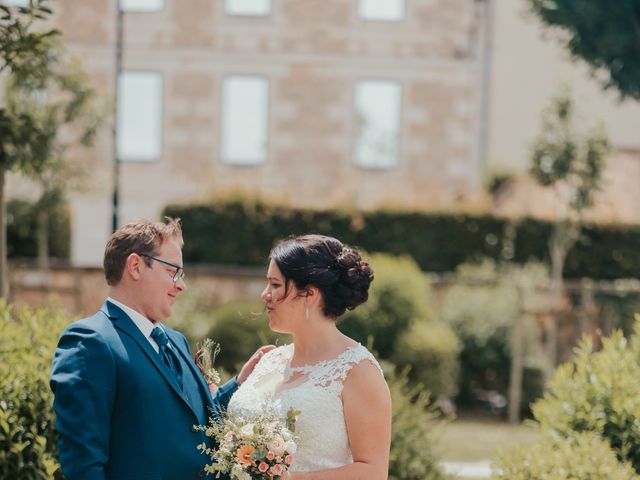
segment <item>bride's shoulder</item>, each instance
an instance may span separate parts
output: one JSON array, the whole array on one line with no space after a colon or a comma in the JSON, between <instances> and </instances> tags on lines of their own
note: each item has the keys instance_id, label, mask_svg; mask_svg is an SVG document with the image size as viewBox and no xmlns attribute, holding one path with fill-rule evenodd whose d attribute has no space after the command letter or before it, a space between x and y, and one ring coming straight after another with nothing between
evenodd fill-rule
<instances>
[{"instance_id":1,"label":"bride's shoulder","mask_svg":"<svg viewBox=\"0 0 640 480\"><path fill-rule=\"evenodd\" d=\"M373 366L377 370L382 374L383 372L381 367L375 356L364 346L359 343L348 349L346 357L347 362L354 366L362 364L369 365Z\"/></svg>"},{"instance_id":2,"label":"bride's shoulder","mask_svg":"<svg viewBox=\"0 0 640 480\"><path fill-rule=\"evenodd\" d=\"M359 344L358 346L354 347L351 353L351 363L348 374L345 380L345 385L346 391L352 391L368 392L372 390L388 391L382 368L374 355L365 347Z\"/></svg>"}]
</instances>

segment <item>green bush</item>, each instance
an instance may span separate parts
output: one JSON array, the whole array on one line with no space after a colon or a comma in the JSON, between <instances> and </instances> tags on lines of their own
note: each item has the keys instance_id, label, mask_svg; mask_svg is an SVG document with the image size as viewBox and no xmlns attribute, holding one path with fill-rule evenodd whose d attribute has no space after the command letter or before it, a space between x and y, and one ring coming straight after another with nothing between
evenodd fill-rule
<instances>
[{"instance_id":1,"label":"green bush","mask_svg":"<svg viewBox=\"0 0 640 480\"><path fill-rule=\"evenodd\" d=\"M512 224L512 220L485 215L398 211L383 211L363 212L304 210L270 204L259 200L235 198L200 204L166 206L162 214L182 218L186 239L184 257L186 262L241 265L263 265L266 254L277 241L290 234L317 232L334 236L351 245L357 245L368 251L400 255L411 255L425 272L452 272L459 264L485 258L502 259L506 250L504 233ZM577 243L567 256L565 274L568 279L585 277L605 279L634 278L640 270L640 258L637 254L637 246L640 239L640 226L586 225ZM547 241L551 230L551 223L526 217L515 224L515 241L511 260L521 265L532 259L548 261Z\"/></svg>"},{"instance_id":2,"label":"green bush","mask_svg":"<svg viewBox=\"0 0 640 480\"><path fill-rule=\"evenodd\" d=\"M260 346L268 344L280 345L292 342L289 336L273 333L269 328L269 322L264 310L264 303L260 301L242 300L237 300L226 303L214 310L211 315L212 325L206 335L221 346L221 350L216 360L216 365L228 371L237 371L238 367L242 366Z\"/></svg>"},{"instance_id":3,"label":"green bush","mask_svg":"<svg viewBox=\"0 0 640 480\"><path fill-rule=\"evenodd\" d=\"M389 470L389 480L442 480L446 478L439 467L436 432L439 421L435 408L430 403L428 394L422 385L410 385L406 371L399 374L394 372L392 368L385 368L385 375L390 389L392 401L392 435Z\"/></svg>"},{"instance_id":4,"label":"green bush","mask_svg":"<svg viewBox=\"0 0 640 480\"><path fill-rule=\"evenodd\" d=\"M508 265L499 265L492 261L487 260L477 264L464 264L458 267L455 282L447 289L439 314L439 319L448 325L459 335L462 345L460 356L461 370L459 403L469 405L477 402L477 397L488 391L495 391L506 396L510 377L512 327L518 317L522 315L517 285L521 285L524 292L536 283L544 282L547 278L547 271L541 264L531 263L524 266ZM524 321L525 364L527 375L524 386L530 386L536 391L523 391L523 397L528 401L541 395L540 384L534 380L542 362L537 339L538 334L534 321Z\"/></svg>"},{"instance_id":5,"label":"green bush","mask_svg":"<svg viewBox=\"0 0 640 480\"><path fill-rule=\"evenodd\" d=\"M375 277L370 289L369 300L358 308L345 314L338 325L344 333L366 345L369 338L373 338L373 348L384 360L392 357L397 337L414 322L425 322L431 317L429 300L430 294L430 284L428 278L410 257L394 257L387 255L379 254L366 256L373 268Z\"/></svg>"},{"instance_id":6,"label":"green bush","mask_svg":"<svg viewBox=\"0 0 640 480\"><path fill-rule=\"evenodd\" d=\"M396 344L393 359L396 364L401 367L410 367L410 378L415 382L419 382L426 386L433 396L437 398L442 396L452 398L457 394L458 386L460 342L451 328L444 324L433 322L416 322L407 330L400 335Z\"/></svg>"},{"instance_id":7,"label":"green bush","mask_svg":"<svg viewBox=\"0 0 640 480\"><path fill-rule=\"evenodd\" d=\"M550 434L541 435L537 442L518 447L514 447L507 451L501 453L493 468L491 480L637 480L638 478L633 469L628 463L620 463L608 443L592 433L572 433L568 438L559 438Z\"/></svg>"},{"instance_id":8,"label":"green bush","mask_svg":"<svg viewBox=\"0 0 640 480\"><path fill-rule=\"evenodd\" d=\"M60 474L54 473L58 470L56 437L54 426L53 397L48 385L50 365L60 332L72 320L60 311L52 308L33 311L26 308L17 309L0 302L0 479L30 480L60 478Z\"/></svg>"},{"instance_id":9,"label":"green bush","mask_svg":"<svg viewBox=\"0 0 640 480\"><path fill-rule=\"evenodd\" d=\"M33 258L37 256L37 222L36 217L37 205L26 200L14 199L7 202L7 250L9 258ZM70 252L70 215L68 206L62 198L58 198L49 206L48 231L49 255L54 258L68 259Z\"/></svg>"},{"instance_id":10,"label":"green bush","mask_svg":"<svg viewBox=\"0 0 640 480\"><path fill-rule=\"evenodd\" d=\"M602 339L602 350L594 352L591 339L585 336L581 342L572 361L559 367L549 385L549 391L533 407L534 416L543 428L549 430L559 437L569 437L576 432L587 432L600 437L607 442L614 451L620 461L629 462L637 472L640 471L640 381L640 319L636 324L636 330L628 341L619 330L615 331L610 337Z\"/></svg>"}]
</instances>

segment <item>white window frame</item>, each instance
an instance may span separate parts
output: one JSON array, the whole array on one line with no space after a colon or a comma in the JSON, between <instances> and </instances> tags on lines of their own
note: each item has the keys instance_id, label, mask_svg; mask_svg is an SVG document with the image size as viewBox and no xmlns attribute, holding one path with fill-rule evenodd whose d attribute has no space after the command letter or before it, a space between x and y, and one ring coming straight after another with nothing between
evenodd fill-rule
<instances>
[{"instance_id":1,"label":"white window frame","mask_svg":"<svg viewBox=\"0 0 640 480\"><path fill-rule=\"evenodd\" d=\"M118 159L122 161L142 161L147 162L159 160L162 155L163 143L164 80L161 72L153 71L125 70L121 73L118 82L118 101L116 117L117 121L117 133L116 146ZM145 77L157 82L156 99L150 99L150 111L142 114L143 118L136 118L132 120L127 120L123 118L132 103L126 91L127 87L126 82L137 79L135 77L139 79ZM151 142L142 149L136 148L131 148L131 138L139 139L141 136L139 131L135 133L126 133L127 125L136 125L143 126L146 130L142 131L142 136L149 135Z\"/></svg>"},{"instance_id":2,"label":"white window frame","mask_svg":"<svg viewBox=\"0 0 640 480\"><path fill-rule=\"evenodd\" d=\"M396 168L399 164L402 127L403 93L403 87L401 83L395 80L379 79L362 79L355 84L353 101L355 118L355 129L353 159L355 164L362 168L379 170ZM389 125L376 125L367 128L364 123L366 114L377 107L368 107L364 104L366 97L384 98L384 89L390 87L388 92L391 96L388 102L392 102L395 95L395 106L378 106L383 123L388 121ZM375 152L382 149L389 149L388 160L382 155ZM380 134L386 134L392 136L385 142ZM375 143L379 144L375 147L371 147Z\"/></svg>"},{"instance_id":3,"label":"white window frame","mask_svg":"<svg viewBox=\"0 0 640 480\"><path fill-rule=\"evenodd\" d=\"M126 12L141 12L139 13L157 12L163 10L165 6L165 0L152 0L153 5L145 6L144 1L138 0L118 0L118 5L121 11Z\"/></svg>"},{"instance_id":4,"label":"white window frame","mask_svg":"<svg viewBox=\"0 0 640 480\"><path fill-rule=\"evenodd\" d=\"M223 162L230 165L247 166L264 164L268 159L269 154L270 100L270 86L269 79L263 75L247 74L230 74L223 77L221 96L220 156ZM261 105L257 106L257 112L248 112L242 105L232 104L240 99L249 99L252 95L263 96ZM251 122L258 131L253 136L245 135L241 142L232 141L234 129L241 130L251 128ZM253 92L239 93L238 89L242 88L242 82L250 82L245 87L256 81L259 82L252 86L258 88ZM263 87L263 94L259 91Z\"/></svg>"},{"instance_id":5,"label":"white window frame","mask_svg":"<svg viewBox=\"0 0 640 480\"><path fill-rule=\"evenodd\" d=\"M384 22L398 22L403 21L406 17L406 0L358 0L357 5L358 15L362 20ZM389 16L380 11L376 12L375 6L376 2L387 4L391 2L397 2L399 7L395 15Z\"/></svg>"},{"instance_id":6,"label":"white window frame","mask_svg":"<svg viewBox=\"0 0 640 480\"><path fill-rule=\"evenodd\" d=\"M224 7L226 15L235 16L264 17L271 15L273 6L272 4L273 0L224 0ZM266 7L256 10L252 10L249 4L257 2L263 3Z\"/></svg>"}]
</instances>

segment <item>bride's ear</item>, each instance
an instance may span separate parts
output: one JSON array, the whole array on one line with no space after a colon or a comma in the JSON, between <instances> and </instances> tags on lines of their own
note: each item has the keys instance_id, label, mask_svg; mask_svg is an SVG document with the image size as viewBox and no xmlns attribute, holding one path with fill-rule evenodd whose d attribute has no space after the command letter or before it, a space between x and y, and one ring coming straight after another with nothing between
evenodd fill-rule
<instances>
[{"instance_id":1,"label":"bride's ear","mask_svg":"<svg viewBox=\"0 0 640 480\"><path fill-rule=\"evenodd\" d=\"M319 302L320 296L320 292L318 288L314 286L308 286L306 289L307 292L306 297L306 301L308 306L310 306L314 305Z\"/></svg>"}]
</instances>

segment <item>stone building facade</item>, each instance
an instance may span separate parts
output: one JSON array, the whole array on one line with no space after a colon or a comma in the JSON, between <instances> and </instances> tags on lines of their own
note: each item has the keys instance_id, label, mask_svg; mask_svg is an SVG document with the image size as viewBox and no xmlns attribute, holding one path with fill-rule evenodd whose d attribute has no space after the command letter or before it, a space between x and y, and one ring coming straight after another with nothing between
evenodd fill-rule
<instances>
[{"instance_id":1,"label":"stone building facade","mask_svg":"<svg viewBox=\"0 0 640 480\"><path fill-rule=\"evenodd\" d=\"M376 2L361 0L189 0L128 0L124 18L122 72L156 80L146 85L160 92L154 106L159 118L155 132L141 131L141 137L150 136L158 143L145 158L121 158L120 182L121 222L140 216L156 218L167 203L190 201L233 192L256 195L304 207L348 206L367 209L384 205L443 208L479 192L481 179L478 145L482 60L483 9L481 3L467 0L388 0L401 10L376 12ZM115 0L59 1L55 19L72 51L79 54L105 95L114 95L117 4ZM93 169L87 190L73 199L73 262L78 265L96 265L110 230L114 145L110 133L106 130L90 152L84 152ZM358 161L361 101L373 103L371 107L394 131L391 160L367 164ZM233 116L224 111L228 102L241 102L242 89L229 97L224 89L235 79L255 81L263 90L253 117L250 100L256 89L247 89L248 100ZM226 150L243 149L243 113L249 130L259 128L257 141L265 144L259 159L225 159ZM127 98L146 95L144 81ZM358 97L361 85L383 88L364 91L364 100ZM225 140L225 127L239 130ZM376 91L388 97L376 104ZM136 150L135 137L125 149Z\"/></svg>"},{"instance_id":2,"label":"stone building facade","mask_svg":"<svg viewBox=\"0 0 640 480\"><path fill-rule=\"evenodd\" d=\"M78 150L92 171L82 192L72 193L72 263L79 266L98 266L111 228L114 152L118 143L120 164L120 223L139 217L157 218L167 203L195 201L239 192L302 207L374 209L380 206L426 210L460 209L508 214L549 215L548 202L529 187L519 187L492 203L483 192L482 183L495 166L526 172L530 144L539 127L540 112L562 80L572 84L588 124L601 117L608 125L617 155L607 174L606 212L596 218L639 223L637 198L627 196L617 184L634 181L640 156L640 137L636 133L640 112L637 102L618 102L614 92L603 93L582 64L574 65L551 34L544 38L540 25L526 13L527 0L120 0L123 21L122 68L119 93L118 142L106 127L90 150ZM115 97L118 0L54 1L55 21L71 51L80 56L106 101ZM8 195L20 194L20 184L13 178ZM0 0L13 5L27 0Z\"/></svg>"}]
</instances>

